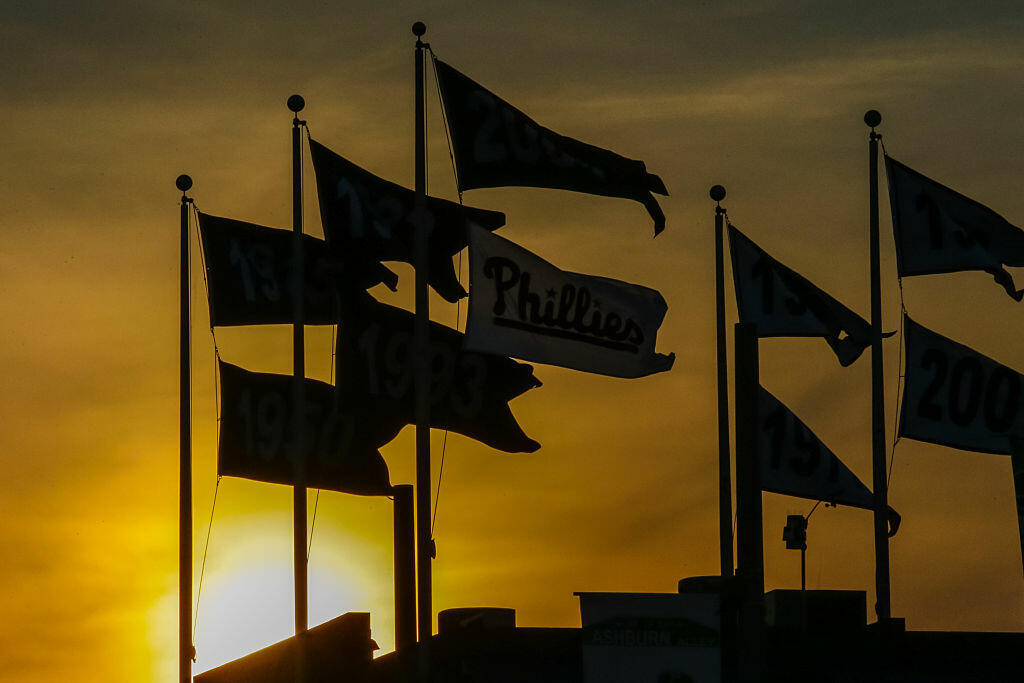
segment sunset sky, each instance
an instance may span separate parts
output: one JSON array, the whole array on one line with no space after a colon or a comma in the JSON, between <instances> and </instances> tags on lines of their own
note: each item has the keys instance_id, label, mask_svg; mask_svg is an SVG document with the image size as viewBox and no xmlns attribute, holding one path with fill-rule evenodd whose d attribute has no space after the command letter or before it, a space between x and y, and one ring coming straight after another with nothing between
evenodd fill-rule
<instances>
[{"instance_id":1,"label":"sunset sky","mask_svg":"<svg viewBox=\"0 0 1024 683\"><path fill-rule=\"evenodd\" d=\"M884 145L895 158L995 209L1015 225L1024 226L1024 9L1019 2L887 1L560 2L118 2L6 2L0 12L0 201L0 320L2 489L0 496L0 681L170 681L177 670L178 308L178 173L190 173L199 210L276 227L291 226L289 94L301 93L312 136L366 169L410 187L413 180L413 21L423 20L436 55L557 132L645 161L667 184L667 230L655 240L644 208L632 201L524 188L469 191L465 203L507 213L503 235L564 269L625 280L659 289L670 304L658 350L677 353L672 372L627 381L536 364L543 386L512 401L514 415L542 448L534 454L505 454L453 433L448 436L436 523L435 608L485 605L514 607L519 625L579 626L577 591L674 591L680 577L718 573L713 211L707 188L723 183L731 220L762 248L868 317L867 108L881 110ZM1009 457L969 453L905 440L896 447L889 501L904 517L891 547L893 612L913 629L1024 630L1024 588ZM199 673L291 634L291 490L225 477L219 487L196 630ZM385 651L393 648L391 502L326 492L319 496L310 560L310 623L351 611L372 611L373 636ZM762 384L797 413L865 483L871 484L869 356L844 369L820 338L762 341ZM1024 372L1024 310L983 272L906 279L905 305L917 321ZM873 605L872 515L864 510L818 508L809 525L808 587L864 589ZM214 350L201 271L193 268L195 557L197 582L215 487ZM284 326L217 330L221 358L255 371L290 372L291 331ZM786 514L806 513L814 502L765 493L766 588L799 587L799 557L780 540ZM431 74L429 114L429 191L448 200L457 197ZM882 190L883 325L895 330L900 313L888 201ZM412 428L383 449L394 483L413 483ZM331 376L331 329L308 330L307 369L318 380ZM895 422L898 344L886 341L887 440ZM307 232L322 235L307 150L304 193ZM413 271L397 264L401 291L383 300L409 306ZM466 311L434 298L432 318L451 325ZM444 436L433 432L435 486Z\"/></svg>"}]
</instances>

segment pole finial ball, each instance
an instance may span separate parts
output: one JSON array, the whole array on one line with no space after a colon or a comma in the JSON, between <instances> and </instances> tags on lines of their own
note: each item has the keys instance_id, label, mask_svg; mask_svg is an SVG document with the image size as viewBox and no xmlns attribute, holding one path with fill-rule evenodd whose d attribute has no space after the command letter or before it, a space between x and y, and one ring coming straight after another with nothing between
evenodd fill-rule
<instances>
[{"instance_id":1,"label":"pole finial ball","mask_svg":"<svg viewBox=\"0 0 1024 683\"><path fill-rule=\"evenodd\" d=\"M868 126L873 128L879 125L882 119L881 114L876 110L873 109L866 112L864 116L864 121Z\"/></svg>"},{"instance_id":2,"label":"pole finial ball","mask_svg":"<svg viewBox=\"0 0 1024 683\"><path fill-rule=\"evenodd\" d=\"M726 192L725 188L721 185L715 185L711 187L709 194L714 201L719 202L726 197Z\"/></svg>"},{"instance_id":3,"label":"pole finial ball","mask_svg":"<svg viewBox=\"0 0 1024 683\"><path fill-rule=\"evenodd\" d=\"M418 21L413 24L412 28L412 32L415 36L420 37L424 35L426 31L426 27L424 23L420 21Z\"/></svg>"},{"instance_id":4,"label":"pole finial ball","mask_svg":"<svg viewBox=\"0 0 1024 683\"><path fill-rule=\"evenodd\" d=\"M294 94L288 98L287 103L288 109L293 112L297 113L303 110L305 105L304 98L298 94Z\"/></svg>"},{"instance_id":5,"label":"pole finial ball","mask_svg":"<svg viewBox=\"0 0 1024 683\"><path fill-rule=\"evenodd\" d=\"M175 182L177 189L183 192L187 191L192 188L193 182L191 177L185 174L183 174L178 176Z\"/></svg>"}]
</instances>

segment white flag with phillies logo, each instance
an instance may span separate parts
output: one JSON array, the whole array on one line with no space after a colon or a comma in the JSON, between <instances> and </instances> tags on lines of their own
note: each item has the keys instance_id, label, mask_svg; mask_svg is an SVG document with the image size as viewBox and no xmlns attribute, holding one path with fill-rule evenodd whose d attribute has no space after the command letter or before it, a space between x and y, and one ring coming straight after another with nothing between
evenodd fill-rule
<instances>
[{"instance_id":1,"label":"white flag with phillies logo","mask_svg":"<svg viewBox=\"0 0 1024 683\"><path fill-rule=\"evenodd\" d=\"M594 373L627 378L639 377L670 370L675 355L655 353L656 335L667 310L667 304L656 290L611 279L563 271L514 243L474 226L470 230L470 301L466 332L466 348Z\"/></svg>"}]
</instances>

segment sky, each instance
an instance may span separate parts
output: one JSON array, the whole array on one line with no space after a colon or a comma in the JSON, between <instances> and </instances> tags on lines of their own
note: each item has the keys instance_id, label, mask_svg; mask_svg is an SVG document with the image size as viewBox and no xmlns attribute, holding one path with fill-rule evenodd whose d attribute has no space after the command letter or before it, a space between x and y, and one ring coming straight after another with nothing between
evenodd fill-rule
<instances>
[{"instance_id":1,"label":"sky","mask_svg":"<svg viewBox=\"0 0 1024 683\"><path fill-rule=\"evenodd\" d=\"M760 246L866 317L868 312L867 108L881 110L883 142L892 156L1023 224L1024 9L1016 2L448 2L7 2L0 11L0 150L0 287L1 396L0 586L0 681L168 681L176 674L178 413L178 173L190 173L196 206L210 213L287 229L291 219L289 94L301 93L311 136L381 177L411 186L413 175L413 21L422 20L436 54L553 130L646 162L668 185L666 232L652 240L649 216L635 201L514 187L466 192L466 203L507 213L501 234L565 269L656 287L670 303L658 350L677 354L671 372L629 381L535 365L544 386L512 401L513 413L542 448L534 454L504 454L462 436L433 433L435 487L445 457L435 522L434 608L482 605L514 607L519 625L577 626L580 612L572 591L674 591L679 578L718 572L713 211L707 188L722 183L730 219ZM894 450L889 501L904 517L891 547L893 612L913 629L1024 630L1024 588L1009 459L901 440ZM291 491L279 486L215 476L214 350L201 272L192 268L195 569L203 578L196 623L197 673L252 651L291 633ZM373 636L385 651L393 648L391 509L388 500L311 492L310 621L315 624L347 611L371 611ZM761 342L761 383L800 416L863 481L871 482L869 360L842 369L821 339L774 339ZM905 279L904 304L918 322L1023 371L1024 310L983 272ZM873 605L872 520L863 510L819 508L809 522L808 587L866 590ZM290 371L290 328L218 329L215 341L224 359L258 371ZM799 587L799 556L780 540L786 514L808 513L812 501L764 494L766 588ZM429 81L429 191L453 200L456 193L433 83ZM895 330L901 311L887 198L882 194L883 325ZM395 483L413 482L412 429L382 449ZM307 331L308 375L330 379L331 329ZM898 343L885 345L887 444L895 422ZM322 235L307 152L304 200L309 233ZM433 299L433 320L464 325L465 309ZM412 270L399 265L400 292L384 300L409 306Z\"/></svg>"}]
</instances>

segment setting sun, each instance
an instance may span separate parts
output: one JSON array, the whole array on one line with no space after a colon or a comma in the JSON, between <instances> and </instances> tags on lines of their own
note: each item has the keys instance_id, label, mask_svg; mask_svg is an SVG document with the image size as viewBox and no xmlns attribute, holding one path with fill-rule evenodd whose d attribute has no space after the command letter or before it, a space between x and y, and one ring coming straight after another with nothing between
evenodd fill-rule
<instances>
[{"instance_id":1,"label":"setting sun","mask_svg":"<svg viewBox=\"0 0 1024 683\"><path fill-rule=\"evenodd\" d=\"M215 527L200 599L195 639L197 652L195 672L201 672L245 655L290 636L294 633L294 603L292 584L290 521L287 512L282 510L280 516L254 515L231 520L221 528ZM310 627L350 611L372 611L374 636L383 649L392 649L390 589L392 578L385 554L370 548L359 538L330 528L330 508L324 493L321 499L326 519L318 518L310 560L309 584L310 596ZM168 638L173 639L177 592L173 587L154 608L150 620L150 647L160 652ZM160 665L160 679L173 677L175 660L172 656ZM383 560L382 571L373 579L373 564Z\"/></svg>"},{"instance_id":2,"label":"setting sun","mask_svg":"<svg viewBox=\"0 0 1024 683\"><path fill-rule=\"evenodd\" d=\"M220 468L223 433L256 464L280 463L301 450L286 448L290 425L279 405L295 405L294 416L319 412L319 428L293 430L297 446L317 449L321 466L340 465L344 453L383 463L391 485L415 485L424 621L449 608L513 608L516 627L582 628L581 601L573 593L628 591L677 593L678 580L727 574L732 516L723 457L736 454L734 323L741 319L728 243L719 286L715 238L717 220L883 333L914 322L1021 375L1020 394L1005 373L971 374L971 361L952 369L940 397L982 396L970 405L978 425L1019 411L1024 425L1024 306L1000 269L901 276L884 156L1024 228L1024 3L846 2L451 3L6 2L0 11L0 682L165 683L200 674L296 634L293 488L307 486L308 627L354 612L370 612L371 637L379 645L372 667L395 648L395 521L390 488L346 492L289 467L286 478L248 477ZM815 501L774 492L763 495L763 589L860 590L869 616L880 592L909 630L1015 632L1024 629L1020 525L1010 455L975 452L901 434L900 411L912 405L901 332L845 365L818 334L764 339L758 345L758 383L903 520L898 534L887 540L868 509L819 506L806 530L806 555L781 539L789 517L808 515ZM427 335L390 336L312 295L366 256L368 293L380 303L411 313L415 305L410 225L449 225L422 211L424 194L464 219L470 207L497 221L490 257L534 265L490 283L456 229L426 269L443 290L430 290L429 320L504 344L511 333L540 334L542 355L524 335L499 367L459 360L464 346L440 347L429 363L411 362ZM203 250L196 211L274 233L281 248ZM217 360L291 385L286 400L227 400ZM238 297L256 318L215 322L209 286L213 254L236 271ZM663 362L645 376L583 362L603 352L656 352ZM417 441L413 424L414 366L434 374L419 386L448 392L444 401L419 401L422 413L441 419ZM749 280L767 319L794 304L764 269ZM652 304L618 309L586 279L651 291ZM484 414L515 426L536 450L479 439ZM312 287L290 277L300 261L290 234L297 226L312 244L310 253L342 255L303 269ZM484 379L514 376L524 385L531 365L530 390L487 402ZM283 376L335 385L344 414ZM554 153L568 139L612 155ZM481 159L473 175L456 167L471 148ZM312 151L318 144L335 156L318 174ZM381 238L381 251L334 246ZM883 119L871 134L863 115L876 108ZM1024 272L1005 260L1016 288L1024 287ZM960 232L941 242L976 249ZM486 176L486 164L526 176ZM430 26L417 49L413 20ZM1012 394L1014 411L991 408Z\"/></svg>"}]
</instances>

